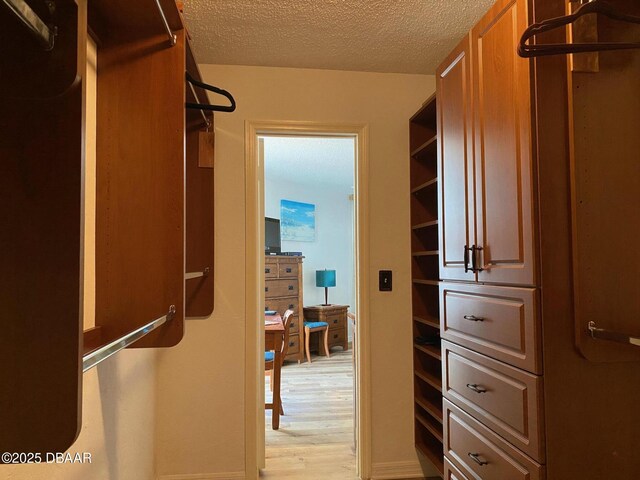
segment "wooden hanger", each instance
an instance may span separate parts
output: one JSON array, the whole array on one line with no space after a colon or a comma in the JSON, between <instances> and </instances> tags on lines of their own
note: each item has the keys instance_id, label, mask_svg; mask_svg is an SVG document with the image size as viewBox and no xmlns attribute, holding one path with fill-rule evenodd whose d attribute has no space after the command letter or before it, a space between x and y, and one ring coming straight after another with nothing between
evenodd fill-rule
<instances>
[{"instance_id":1,"label":"wooden hanger","mask_svg":"<svg viewBox=\"0 0 640 480\"><path fill-rule=\"evenodd\" d=\"M572 14L547 20L529 26L522 35L518 48L518 54L522 57L529 58L543 56L616 50L640 48L640 42L630 43L607 42L587 43L553 44L529 45L527 41L538 35L573 23L582 16L589 14L601 14L612 19L633 24L640 24L640 17L622 13L616 10L611 4L604 0L592 0L582 6Z\"/></svg>"}]
</instances>

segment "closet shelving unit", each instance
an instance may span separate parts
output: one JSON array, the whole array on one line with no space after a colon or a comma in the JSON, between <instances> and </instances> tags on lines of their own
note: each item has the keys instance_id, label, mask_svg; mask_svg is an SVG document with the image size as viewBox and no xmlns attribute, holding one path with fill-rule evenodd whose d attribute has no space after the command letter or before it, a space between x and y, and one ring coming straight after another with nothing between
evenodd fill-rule
<instances>
[{"instance_id":1,"label":"closet shelving unit","mask_svg":"<svg viewBox=\"0 0 640 480\"><path fill-rule=\"evenodd\" d=\"M441 350L439 345L424 345L414 340L419 337L434 337L440 334L439 313L439 276L438 211L437 126L436 99L434 94L410 120L410 178L411 210L412 298L413 331L415 435L416 448L432 462L442 475L444 471L443 458L443 436Z\"/></svg>"}]
</instances>

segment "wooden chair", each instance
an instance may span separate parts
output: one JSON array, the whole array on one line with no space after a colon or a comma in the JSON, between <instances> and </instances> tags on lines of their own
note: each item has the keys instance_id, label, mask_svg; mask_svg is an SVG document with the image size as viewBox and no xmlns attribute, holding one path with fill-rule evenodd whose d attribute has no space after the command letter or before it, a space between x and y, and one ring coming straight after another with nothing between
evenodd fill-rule
<instances>
[{"instance_id":1,"label":"wooden chair","mask_svg":"<svg viewBox=\"0 0 640 480\"><path fill-rule=\"evenodd\" d=\"M328 344L328 327L329 327L327 322L310 322L304 321L305 341L305 350L307 359L310 364L311 362L310 348L309 345L311 333L323 331L323 340L326 357L330 357L330 354Z\"/></svg>"},{"instance_id":2,"label":"wooden chair","mask_svg":"<svg viewBox=\"0 0 640 480\"><path fill-rule=\"evenodd\" d=\"M281 351L281 360L283 364L287 355L289 344L289 337L291 318L293 314L293 310L287 310L284 314L283 318L284 330L284 338ZM272 373L274 366L275 353L272 350L264 353L265 363L265 371L269 378L269 382L270 390L273 391L273 378ZM280 400L280 414L284 415L281 399Z\"/></svg>"}]
</instances>

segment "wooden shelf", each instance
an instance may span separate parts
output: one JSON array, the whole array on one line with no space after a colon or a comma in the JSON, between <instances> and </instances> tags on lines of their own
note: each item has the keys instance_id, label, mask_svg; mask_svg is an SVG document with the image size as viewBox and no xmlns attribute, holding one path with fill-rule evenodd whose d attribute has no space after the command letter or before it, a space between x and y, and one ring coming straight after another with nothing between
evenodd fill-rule
<instances>
[{"instance_id":1,"label":"wooden shelf","mask_svg":"<svg viewBox=\"0 0 640 480\"><path fill-rule=\"evenodd\" d=\"M418 316L414 316L413 319L416 322L435 328L439 329L440 327L439 320L434 318L426 318Z\"/></svg>"},{"instance_id":2,"label":"wooden shelf","mask_svg":"<svg viewBox=\"0 0 640 480\"><path fill-rule=\"evenodd\" d=\"M439 250L434 250L430 251L424 251L414 252L413 251L412 256L420 257L418 256L435 256L439 255Z\"/></svg>"},{"instance_id":3,"label":"wooden shelf","mask_svg":"<svg viewBox=\"0 0 640 480\"><path fill-rule=\"evenodd\" d=\"M436 406L427 400L423 398L419 397L415 397L414 402L422 408L437 421L442 424L443 422L443 415L442 406Z\"/></svg>"},{"instance_id":4,"label":"wooden shelf","mask_svg":"<svg viewBox=\"0 0 640 480\"><path fill-rule=\"evenodd\" d=\"M428 372L419 370L416 369L414 373L416 377L430 385L442 393L442 380L438 377Z\"/></svg>"},{"instance_id":5,"label":"wooden shelf","mask_svg":"<svg viewBox=\"0 0 640 480\"><path fill-rule=\"evenodd\" d=\"M443 443L442 425L439 425L439 429L435 426L425 417L417 413L415 415L416 420L426 429L441 443Z\"/></svg>"},{"instance_id":6,"label":"wooden shelf","mask_svg":"<svg viewBox=\"0 0 640 480\"><path fill-rule=\"evenodd\" d=\"M439 347L436 347L428 345L422 345L414 344L414 348L427 354L437 359L437 360L441 360L441 351Z\"/></svg>"},{"instance_id":7,"label":"wooden shelf","mask_svg":"<svg viewBox=\"0 0 640 480\"><path fill-rule=\"evenodd\" d=\"M438 220L433 220L431 221L422 223L414 225L412 225L411 229L416 230L429 227L436 226L439 224Z\"/></svg>"},{"instance_id":8,"label":"wooden shelf","mask_svg":"<svg viewBox=\"0 0 640 480\"><path fill-rule=\"evenodd\" d=\"M411 190L411 193L416 193L433 186L437 185L438 181L438 177L431 179L415 187Z\"/></svg>"},{"instance_id":9,"label":"wooden shelf","mask_svg":"<svg viewBox=\"0 0 640 480\"><path fill-rule=\"evenodd\" d=\"M430 138L425 142L411 152L411 156L415 158L420 156L425 153L431 148L435 147L437 143L437 135L434 135L434 136Z\"/></svg>"},{"instance_id":10,"label":"wooden shelf","mask_svg":"<svg viewBox=\"0 0 640 480\"><path fill-rule=\"evenodd\" d=\"M432 286L439 286L440 282L435 280L429 280L415 279L415 277L412 281L416 284Z\"/></svg>"},{"instance_id":11,"label":"wooden shelf","mask_svg":"<svg viewBox=\"0 0 640 480\"><path fill-rule=\"evenodd\" d=\"M429 446L423 442L416 442L416 447L436 468L442 477L444 474L444 457L441 451L435 451L435 448Z\"/></svg>"}]
</instances>

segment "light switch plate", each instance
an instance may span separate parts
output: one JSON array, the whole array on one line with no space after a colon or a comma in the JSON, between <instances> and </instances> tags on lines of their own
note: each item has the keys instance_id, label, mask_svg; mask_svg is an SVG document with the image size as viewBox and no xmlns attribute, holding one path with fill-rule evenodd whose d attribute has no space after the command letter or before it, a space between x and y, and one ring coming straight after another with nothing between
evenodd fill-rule
<instances>
[{"instance_id":1,"label":"light switch plate","mask_svg":"<svg viewBox=\"0 0 640 480\"><path fill-rule=\"evenodd\" d=\"M392 291L392 270L379 270L379 291L388 292Z\"/></svg>"}]
</instances>

